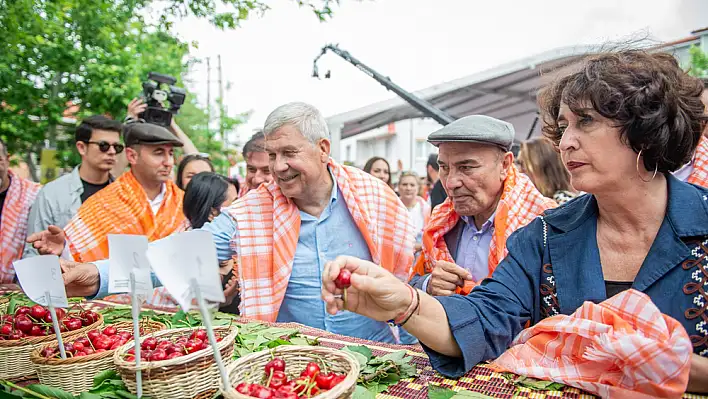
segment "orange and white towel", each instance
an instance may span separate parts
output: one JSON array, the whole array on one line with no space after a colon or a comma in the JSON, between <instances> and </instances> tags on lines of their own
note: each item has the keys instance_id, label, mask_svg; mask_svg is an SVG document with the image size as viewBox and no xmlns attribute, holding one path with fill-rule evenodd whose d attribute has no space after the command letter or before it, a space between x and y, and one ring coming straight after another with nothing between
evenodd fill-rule
<instances>
[{"instance_id":1,"label":"orange and white towel","mask_svg":"<svg viewBox=\"0 0 708 399\"><path fill-rule=\"evenodd\" d=\"M231 245L238 258L235 274L239 277L241 291L240 312L242 316L272 322L276 320L291 275L301 222L299 211L293 201L285 197L276 184L272 182L252 190L225 210L237 223L237 235ZM371 253L372 260L405 282L410 277L413 257L413 247L415 233L406 208L394 192L382 181L356 168L339 165L330 158L329 167L346 204Z\"/></svg>"},{"instance_id":2,"label":"orange and white towel","mask_svg":"<svg viewBox=\"0 0 708 399\"><path fill-rule=\"evenodd\" d=\"M0 283L12 283L16 274L11 263L22 258L27 231L29 211L41 187L39 184L29 181L18 176L9 170L10 184L7 190L0 222Z\"/></svg>"},{"instance_id":3,"label":"orange and white towel","mask_svg":"<svg viewBox=\"0 0 708 399\"><path fill-rule=\"evenodd\" d=\"M65 228L69 248L75 261L80 262L90 262L109 258L108 234L146 235L150 242L166 237L175 232L183 231L188 225L182 209L184 192L171 181L166 182L165 196L162 205L155 216L152 211L144 190L131 171L127 172L108 186L92 196L86 201ZM163 286L155 289L152 297L147 299L147 304L169 308L177 306ZM112 295L105 300L121 303L131 303L128 295Z\"/></svg>"},{"instance_id":4,"label":"orange and white towel","mask_svg":"<svg viewBox=\"0 0 708 399\"><path fill-rule=\"evenodd\" d=\"M695 154L693 161L693 170L687 181L689 183L708 188L708 138L701 136Z\"/></svg>"},{"instance_id":5,"label":"orange and white towel","mask_svg":"<svg viewBox=\"0 0 708 399\"><path fill-rule=\"evenodd\" d=\"M507 351L494 361L495 366L517 374L561 383L582 389L605 398L680 398L687 387L692 351L692 344L686 331L678 321L661 313L648 296L631 288L599 304L586 302L570 316L560 315L547 318L520 333Z\"/></svg>"},{"instance_id":6,"label":"orange and white towel","mask_svg":"<svg viewBox=\"0 0 708 399\"><path fill-rule=\"evenodd\" d=\"M503 192L496 210L494 222L494 231L490 246L488 261L489 275L493 273L497 266L507 255L506 241L513 232L529 223L547 209L557 207L556 203L552 200L543 196L526 176L522 174L512 165L504 182ZM415 272L421 276L432 271L435 261L440 260L454 263L444 238L447 233L454 228L460 219L459 215L455 212L452 200L448 197L445 201L434 209L430 220L423 233L423 256L419 257L415 267ZM466 282L465 287L458 287L456 292L466 296L478 282Z\"/></svg>"}]
</instances>

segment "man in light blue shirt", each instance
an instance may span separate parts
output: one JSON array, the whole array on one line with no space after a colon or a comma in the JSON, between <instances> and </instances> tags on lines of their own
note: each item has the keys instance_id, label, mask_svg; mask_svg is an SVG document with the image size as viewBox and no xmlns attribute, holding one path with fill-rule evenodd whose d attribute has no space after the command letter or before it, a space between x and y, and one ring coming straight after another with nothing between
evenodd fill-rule
<instances>
[{"instance_id":1,"label":"man in light blue shirt","mask_svg":"<svg viewBox=\"0 0 708 399\"><path fill-rule=\"evenodd\" d=\"M349 255L368 260L373 258L370 245L374 246L378 256L396 264L390 265L401 278L407 278L410 274L413 255L414 231L406 209L392 190L382 182L354 168L344 169L329 159L330 145L326 121L314 107L301 103L291 103L277 108L267 119L264 130L274 184L264 185L249 193L202 228L212 233L219 262L239 255L239 278L247 283L241 285L242 315L249 316L248 307L260 294L248 284L248 276L244 276L244 258L235 251L244 251L246 230L239 231L238 209L249 203L255 203L265 196L283 194L286 200L294 203L299 213L299 232L293 258L288 265L290 272L284 292L277 292L275 287L263 288L283 295L276 312L278 322L296 322L335 333L383 342L395 342L397 330L392 329L385 323L347 312L331 315L327 313L321 297L322 272L326 263L341 255ZM101 297L108 293L108 263L100 260L96 265L78 265L64 274L68 294ZM352 196L346 196L340 184L343 174L356 177L353 181L373 187L348 187L354 195L361 196L368 191L379 194L368 203L362 203ZM372 226L366 226L368 239L364 237L351 209L366 213ZM278 273L286 269L281 265L258 264L258 267ZM392 207L402 219L389 220L379 215L391 215ZM412 343L416 340L404 332L399 340L403 343ZM281 238L274 238L273 246L281 245ZM385 248L401 248L393 254ZM285 215L277 214L269 216L274 219ZM346 197L354 202L348 205ZM390 236L389 231L399 235Z\"/></svg>"},{"instance_id":2,"label":"man in light blue shirt","mask_svg":"<svg viewBox=\"0 0 708 399\"><path fill-rule=\"evenodd\" d=\"M431 134L427 141L439 147L438 162L440 169L440 179L452 203L452 210L445 220L444 216L436 217L442 211L442 207L436 208L430 221L444 226L456 214L460 219L442 236L454 263L438 259L430 260L431 248L423 248L423 256L427 256L425 260L434 264L431 272L424 275L416 275L410 280L411 285L432 295L449 296L468 281L479 282L490 275L490 249L493 243L497 219L506 220L510 211L524 209L524 204L507 204L505 212L497 211L503 192L513 190L512 183L506 180L511 173L516 174L513 163L513 155L510 151L514 138L514 129L511 124L494 118L480 115L473 115L458 120ZM520 198L524 199L541 194L529 183L528 193ZM536 215L530 215L530 220Z\"/></svg>"}]
</instances>

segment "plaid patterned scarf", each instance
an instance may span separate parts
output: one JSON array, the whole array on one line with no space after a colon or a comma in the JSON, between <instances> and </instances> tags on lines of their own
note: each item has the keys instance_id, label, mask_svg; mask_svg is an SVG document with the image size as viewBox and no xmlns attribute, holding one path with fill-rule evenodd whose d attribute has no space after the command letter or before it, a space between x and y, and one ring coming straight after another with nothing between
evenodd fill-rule
<instances>
[{"instance_id":1,"label":"plaid patterned scarf","mask_svg":"<svg viewBox=\"0 0 708 399\"><path fill-rule=\"evenodd\" d=\"M495 361L494 365L508 371L525 376L558 382L585 390L603 397L630 398L681 398L687 386L692 354L692 343L682 325L676 320L661 313L648 296L631 288L599 304L586 302L570 316L560 315L547 318L520 333L510 348Z\"/></svg>"},{"instance_id":2,"label":"plaid patterned scarf","mask_svg":"<svg viewBox=\"0 0 708 399\"><path fill-rule=\"evenodd\" d=\"M498 204L494 220L494 231L490 246L488 261L489 276L493 273L496 267L507 254L506 241L513 232L529 223L547 209L557 207L556 203L552 200L543 196L526 176L522 174L512 165L504 182L502 195ZM446 234L454 228L461 218L455 211L450 197L434 209L429 223L426 227L423 234L423 251L415 266L415 272L421 276L432 271L433 267L433 260L440 260L455 263L444 239ZM467 295L478 282L466 282L464 287L457 287L457 293Z\"/></svg>"},{"instance_id":3,"label":"plaid patterned scarf","mask_svg":"<svg viewBox=\"0 0 708 399\"><path fill-rule=\"evenodd\" d=\"M12 262L22 258L27 231L29 211L41 187L40 185L19 177L12 172L8 171L11 180L5 197L0 224L0 283L13 283L15 274Z\"/></svg>"},{"instance_id":4,"label":"plaid patterned scarf","mask_svg":"<svg viewBox=\"0 0 708 399\"><path fill-rule=\"evenodd\" d=\"M693 162L693 170L687 181L689 183L708 188L708 139L701 135L695 154Z\"/></svg>"},{"instance_id":5,"label":"plaid patterned scarf","mask_svg":"<svg viewBox=\"0 0 708 399\"><path fill-rule=\"evenodd\" d=\"M271 182L249 192L225 211L234 219L238 226L237 235L232 241L232 247L238 258L236 274L240 280L241 294L240 312L242 316L273 322L277 317L291 274L300 228L300 213L294 202L284 196L276 184ZM381 181L358 169L340 165L330 158L328 164L350 212L364 238L371 253L373 262L380 265L405 282L410 276L413 257L414 230L406 208L392 190Z\"/></svg>"}]
</instances>

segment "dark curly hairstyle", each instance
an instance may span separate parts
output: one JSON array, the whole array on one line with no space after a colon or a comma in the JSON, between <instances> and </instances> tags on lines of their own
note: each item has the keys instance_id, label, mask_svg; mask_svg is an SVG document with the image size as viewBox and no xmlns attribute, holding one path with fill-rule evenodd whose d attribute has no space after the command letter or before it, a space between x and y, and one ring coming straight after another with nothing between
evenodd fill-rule
<instances>
[{"instance_id":1,"label":"dark curly hairstyle","mask_svg":"<svg viewBox=\"0 0 708 399\"><path fill-rule=\"evenodd\" d=\"M642 152L645 168L650 171L656 169L660 172L672 172L684 165L692 158L708 116L704 112L701 96L703 85L701 81L686 74L672 55L664 53L651 53L641 50L626 50L588 56L578 72L561 78L539 93L539 103L544 124L543 133L557 145L561 142L562 132L557 123L561 103L567 104L572 112L582 115L589 106L604 117L612 120L620 131L621 140L637 153Z\"/></svg>"}]
</instances>

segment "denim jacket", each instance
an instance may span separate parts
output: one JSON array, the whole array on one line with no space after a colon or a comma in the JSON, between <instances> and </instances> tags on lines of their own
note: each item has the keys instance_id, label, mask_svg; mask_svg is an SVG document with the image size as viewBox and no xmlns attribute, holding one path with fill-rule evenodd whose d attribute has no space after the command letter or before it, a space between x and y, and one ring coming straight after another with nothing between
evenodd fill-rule
<instances>
[{"instance_id":1,"label":"denim jacket","mask_svg":"<svg viewBox=\"0 0 708 399\"><path fill-rule=\"evenodd\" d=\"M438 297L446 312L452 332L463 354L463 358L447 357L424 346L434 368L442 374L457 378L481 361L496 358L504 352L529 320L533 325L546 317L558 314L571 314L586 301L598 303L607 299L596 236L598 211L596 199L591 195L583 195L558 208L546 211L544 215L513 234L507 242L508 254L489 279L485 280L467 296ZM689 334L696 354L708 357L708 189L681 182L667 173L668 191L667 212L653 243L631 287L647 294L663 313L679 321Z\"/></svg>"}]
</instances>

